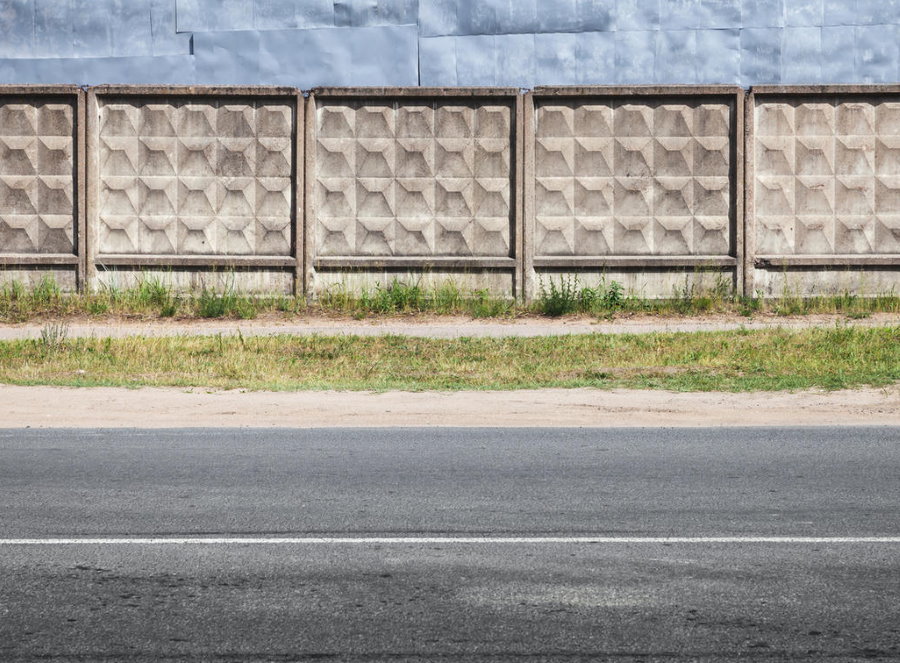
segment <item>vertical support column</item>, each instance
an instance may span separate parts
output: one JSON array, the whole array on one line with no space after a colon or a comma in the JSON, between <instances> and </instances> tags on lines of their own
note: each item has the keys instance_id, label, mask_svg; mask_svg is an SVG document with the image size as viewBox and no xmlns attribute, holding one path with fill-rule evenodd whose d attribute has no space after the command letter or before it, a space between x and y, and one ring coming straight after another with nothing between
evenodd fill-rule
<instances>
[{"instance_id":1,"label":"vertical support column","mask_svg":"<svg viewBox=\"0 0 900 663\"><path fill-rule=\"evenodd\" d=\"M295 184L294 188L293 231L293 256L295 260L293 278L293 293L295 297L306 296L306 262L304 258L306 233L304 228L305 212L305 153L304 149L306 128L305 119L305 100L301 91L297 90L295 100L294 129L294 161L293 165Z\"/></svg>"},{"instance_id":2,"label":"vertical support column","mask_svg":"<svg viewBox=\"0 0 900 663\"><path fill-rule=\"evenodd\" d=\"M534 295L534 240L535 166L535 112L533 92L529 90L523 97L524 110L522 128L522 141L523 145L521 167L524 177L524 184L522 194L523 212L524 218L522 224L522 249L521 260L523 275L523 299L525 303L532 302Z\"/></svg>"},{"instance_id":3,"label":"vertical support column","mask_svg":"<svg viewBox=\"0 0 900 663\"><path fill-rule=\"evenodd\" d=\"M742 261L739 267L743 272L743 294L747 297L754 296L754 263L756 252L756 230L755 189L754 179L755 175L754 163L755 159L755 94L751 91L745 95L744 106L743 144L744 148L744 204L743 247Z\"/></svg>"},{"instance_id":4,"label":"vertical support column","mask_svg":"<svg viewBox=\"0 0 900 663\"><path fill-rule=\"evenodd\" d=\"M735 270L735 285L734 294L739 295L745 292L744 287L746 276L745 251L745 200L744 196L745 182L745 152L748 148L745 138L745 108L746 96L742 88L736 92L734 120L735 124L734 139L735 152L734 197L734 237L735 244L734 248L736 261Z\"/></svg>"},{"instance_id":5,"label":"vertical support column","mask_svg":"<svg viewBox=\"0 0 900 663\"><path fill-rule=\"evenodd\" d=\"M304 171L303 184L304 190L303 237L303 292L308 298L312 291L312 280L314 276L314 261L316 253L315 212L315 159L316 139L315 135L316 123L316 105L315 96L311 91L305 100L304 126L305 148L303 155Z\"/></svg>"},{"instance_id":6,"label":"vertical support column","mask_svg":"<svg viewBox=\"0 0 900 663\"><path fill-rule=\"evenodd\" d=\"M83 290L87 292L94 288L96 281L96 258L99 239L98 235L99 221L97 217L99 208L99 184L98 180L99 166L99 149L86 149L85 186L86 193L85 248L84 261L85 269ZM86 94L86 142L88 138L92 143L98 141L100 133L99 119L99 106L95 89L89 89Z\"/></svg>"},{"instance_id":7,"label":"vertical support column","mask_svg":"<svg viewBox=\"0 0 900 663\"><path fill-rule=\"evenodd\" d=\"M86 94L84 90L80 90L77 95L76 115L75 172L76 181L75 186L77 206L75 212L75 232L77 240L75 247L78 257L76 276L76 288L78 292L85 292L88 262L87 253L87 207L86 154Z\"/></svg>"},{"instance_id":8,"label":"vertical support column","mask_svg":"<svg viewBox=\"0 0 900 663\"><path fill-rule=\"evenodd\" d=\"M525 109L526 103L525 95L520 92L516 97L515 104L515 120L514 141L512 158L514 173L514 191L515 201L513 207L515 240L513 244L515 254L514 297L518 300L524 302L526 298L525 278L526 272L526 257L529 246L525 232L524 213L524 193L523 186L525 181L524 172Z\"/></svg>"}]
</instances>

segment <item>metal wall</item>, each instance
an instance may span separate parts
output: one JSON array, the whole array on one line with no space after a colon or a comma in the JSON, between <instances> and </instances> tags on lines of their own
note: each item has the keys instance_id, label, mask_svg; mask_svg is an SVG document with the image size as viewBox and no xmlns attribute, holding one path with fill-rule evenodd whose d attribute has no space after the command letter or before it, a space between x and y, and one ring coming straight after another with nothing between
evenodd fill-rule
<instances>
[{"instance_id":1,"label":"metal wall","mask_svg":"<svg viewBox=\"0 0 900 663\"><path fill-rule=\"evenodd\" d=\"M299 87L383 85L400 86L514 86L610 84L738 84L891 83L900 80L900 0L0 0L0 83L287 85Z\"/></svg>"}]
</instances>

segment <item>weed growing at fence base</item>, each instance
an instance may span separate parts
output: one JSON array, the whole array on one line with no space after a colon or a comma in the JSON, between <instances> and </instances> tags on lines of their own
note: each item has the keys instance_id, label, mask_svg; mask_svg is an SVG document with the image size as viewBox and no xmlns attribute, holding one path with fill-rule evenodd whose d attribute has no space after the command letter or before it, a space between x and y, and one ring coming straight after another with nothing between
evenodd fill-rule
<instances>
[{"instance_id":1,"label":"weed growing at fence base","mask_svg":"<svg viewBox=\"0 0 900 663\"><path fill-rule=\"evenodd\" d=\"M771 315L841 314L851 318L862 318L877 312L900 313L900 298L892 293L874 297L862 297L849 293L807 298L788 292L771 299L736 297L730 294L731 284L722 278L709 288L694 287L687 281L666 299L646 299L628 293L619 282L602 280L595 286L582 285L575 276L539 281L536 301L526 305L484 290L464 290L452 282L426 287L419 284L396 281L355 293L339 286L322 293L317 301L280 294L256 295L227 290L223 292L206 289L193 293L178 292L159 278L148 276L132 288L124 289L109 286L93 293L67 294L49 277L28 288L16 281L0 286L0 322L22 322L38 319L57 319L72 316L120 316L148 319L176 317L182 319L209 318L251 319L263 314L275 314L287 317L308 314L342 315L357 318L373 316L429 314L489 318L541 315L551 317L574 314L610 318L620 315L698 315L717 313L746 316Z\"/></svg>"},{"instance_id":2,"label":"weed growing at fence base","mask_svg":"<svg viewBox=\"0 0 900 663\"><path fill-rule=\"evenodd\" d=\"M342 287L332 288L321 295L309 310L330 313L338 313L360 318L375 315L412 314L423 313L441 315L470 315L474 317L500 317L513 315L525 310L517 305L511 299L495 296L486 290L464 291L451 281L427 288L416 283L410 284L399 281L394 281L385 286L377 285L372 290L366 289L354 294Z\"/></svg>"},{"instance_id":3,"label":"weed growing at fence base","mask_svg":"<svg viewBox=\"0 0 900 663\"><path fill-rule=\"evenodd\" d=\"M569 314L610 314L625 308L628 302L622 285L614 280L608 283L603 279L597 287L580 286L577 277L564 277L557 279L550 279L547 286L540 279L539 284L539 295L532 309L542 314L553 317Z\"/></svg>"},{"instance_id":4,"label":"weed growing at fence base","mask_svg":"<svg viewBox=\"0 0 900 663\"><path fill-rule=\"evenodd\" d=\"M509 389L557 387L640 388L686 391L735 391L851 388L863 385L885 386L900 381L900 327L874 328L838 327L797 331L773 330L706 333L659 333L640 335L586 335L532 338L466 338L447 340L395 336L363 337L234 336L100 339L70 338L49 332L46 339L0 343L0 381L7 383L88 386L194 386L272 390L328 389L375 390L404 390Z\"/></svg>"}]
</instances>

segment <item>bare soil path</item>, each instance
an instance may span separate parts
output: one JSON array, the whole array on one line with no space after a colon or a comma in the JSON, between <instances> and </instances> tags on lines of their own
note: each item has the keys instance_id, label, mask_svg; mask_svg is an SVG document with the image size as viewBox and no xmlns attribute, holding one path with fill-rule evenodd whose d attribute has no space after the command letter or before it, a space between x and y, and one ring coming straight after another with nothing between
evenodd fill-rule
<instances>
[{"instance_id":1,"label":"bare soil path","mask_svg":"<svg viewBox=\"0 0 900 663\"><path fill-rule=\"evenodd\" d=\"M818 391L762 393L677 393L664 391L556 389L484 392L339 392L335 391L263 392L170 389L76 388L0 386L0 428L45 427L139 427L158 428L181 427L292 427L297 428L442 426L483 427L638 427L900 425L900 387L828 392Z\"/></svg>"},{"instance_id":2,"label":"bare soil path","mask_svg":"<svg viewBox=\"0 0 900 663\"><path fill-rule=\"evenodd\" d=\"M900 314L877 313L863 319L852 319L839 315L769 316L742 317L730 315L714 315L694 317L630 316L607 321L586 317L491 319L428 315L383 317L360 320L329 317L306 317L289 320L276 316L265 316L255 320L145 320L76 318L58 321L66 326L68 338L87 337L161 336L230 334L257 335L289 334L294 335L402 335L437 338L482 337L525 337L567 334L723 331L739 329L805 328L840 325L867 327L900 325ZM0 341L39 337L47 321L18 324L0 324Z\"/></svg>"}]
</instances>

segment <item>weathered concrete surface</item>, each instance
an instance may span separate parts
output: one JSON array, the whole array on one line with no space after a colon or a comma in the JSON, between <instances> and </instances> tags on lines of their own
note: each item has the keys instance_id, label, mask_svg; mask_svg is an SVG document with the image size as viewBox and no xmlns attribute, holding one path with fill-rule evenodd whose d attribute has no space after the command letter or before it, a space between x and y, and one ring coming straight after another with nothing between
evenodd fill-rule
<instances>
[{"instance_id":1,"label":"weathered concrete surface","mask_svg":"<svg viewBox=\"0 0 900 663\"><path fill-rule=\"evenodd\" d=\"M380 393L320 391L287 393L175 389L67 388L0 386L0 427L151 428L180 427L405 427L409 426L582 427L662 426L666 427L741 426L900 425L900 390L896 388L833 392L753 393L680 393L653 391L571 389L524 390L508 392L477 391L461 392L388 392Z\"/></svg>"},{"instance_id":2,"label":"weathered concrete surface","mask_svg":"<svg viewBox=\"0 0 900 663\"><path fill-rule=\"evenodd\" d=\"M316 154L317 217L316 238L319 256L509 256L511 249L512 148L513 110L511 102L500 100L488 102L422 98L401 101L325 99L318 100Z\"/></svg>"},{"instance_id":3,"label":"weathered concrete surface","mask_svg":"<svg viewBox=\"0 0 900 663\"><path fill-rule=\"evenodd\" d=\"M6 286L15 282L29 289L36 287L46 278L54 282L63 292L76 292L78 285L78 277L75 264L68 268L49 266L35 264L27 266L5 266L0 269L0 287Z\"/></svg>"},{"instance_id":4,"label":"weathered concrete surface","mask_svg":"<svg viewBox=\"0 0 900 663\"><path fill-rule=\"evenodd\" d=\"M97 213L99 254L202 255L289 255L292 244L292 224L295 111L293 99L278 100L236 96L216 97L170 95L165 97L109 96L99 96L99 135L94 137L99 151L99 186Z\"/></svg>"},{"instance_id":5,"label":"weathered concrete surface","mask_svg":"<svg viewBox=\"0 0 900 663\"><path fill-rule=\"evenodd\" d=\"M788 289L802 294L847 291L862 293L884 293L900 289L900 272L895 261L893 269L872 267L862 270L827 269L828 263L865 265L870 256L900 256L900 144L896 135L900 126L900 96L896 87L820 88L810 87L755 88L748 106L748 221L748 289L772 296ZM784 257L782 266L765 266L759 258ZM805 269L792 269L792 264L805 265Z\"/></svg>"},{"instance_id":6,"label":"weathered concrete surface","mask_svg":"<svg viewBox=\"0 0 900 663\"><path fill-rule=\"evenodd\" d=\"M340 268L316 269L312 287L319 297L329 294L374 292L377 287L386 288L397 282L407 284L415 284L425 289L436 288L449 284L463 291L473 292L480 290L487 290L494 295L512 298L515 283L512 269L482 269L470 268L465 270L426 266L420 267L413 266L406 268L350 267Z\"/></svg>"},{"instance_id":7,"label":"weathered concrete surface","mask_svg":"<svg viewBox=\"0 0 900 663\"><path fill-rule=\"evenodd\" d=\"M76 291L84 281L83 267L85 250L84 213L84 93L75 86L0 85L0 284L16 281L25 285L32 285L50 277L64 291Z\"/></svg>"},{"instance_id":8,"label":"weathered concrete surface","mask_svg":"<svg viewBox=\"0 0 900 663\"><path fill-rule=\"evenodd\" d=\"M129 268L120 266L104 267L101 258L94 282L99 289L120 290L139 287L148 281L161 284L177 292L199 293L206 289L224 293L228 291L264 295L288 295L293 293L295 277L292 269L267 269L256 267L243 269L188 267L139 267Z\"/></svg>"},{"instance_id":9,"label":"weathered concrete surface","mask_svg":"<svg viewBox=\"0 0 900 663\"><path fill-rule=\"evenodd\" d=\"M732 288L742 289L741 260L743 221L742 89L724 86L697 88L675 87L626 88L586 87L539 88L526 97L525 196L525 292L535 297L543 270L615 272L610 278L649 298L673 296L673 280L702 282L705 275L678 274L687 268L727 267L726 277Z\"/></svg>"},{"instance_id":10,"label":"weathered concrete surface","mask_svg":"<svg viewBox=\"0 0 900 663\"><path fill-rule=\"evenodd\" d=\"M76 226L76 102L74 97L1 94L0 99L0 252L34 254L75 254Z\"/></svg>"},{"instance_id":11,"label":"weathered concrete surface","mask_svg":"<svg viewBox=\"0 0 900 663\"><path fill-rule=\"evenodd\" d=\"M315 91L309 114L307 166L307 234L313 248L306 254L309 262L329 258L352 276L357 269L366 269L365 259L382 262L371 276L375 281L392 260L421 259L420 272L433 272L445 278L451 275L429 259L456 258L475 276L476 286L512 296L515 286L487 276L479 283L477 275L484 275L485 259L507 259L509 274L515 272L517 191L516 180L517 99L515 90L493 90L490 95L473 98L474 90L423 90L411 97L408 90L328 90ZM311 263L309 290L319 294L335 283L332 275L317 272ZM360 288L359 279L351 279L350 287Z\"/></svg>"},{"instance_id":12,"label":"weathered concrete surface","mask_svg":"<svg viewBox=\"0 0 900 663\"><path fill-rule=\"evenodd\" d=\"M565 99L537 97L535 127L535 256L674 255L728 255L731 249L733 208L732 179L733 104L694 98L656 100L585 98Z\"/></svg>"}]
</instances>

